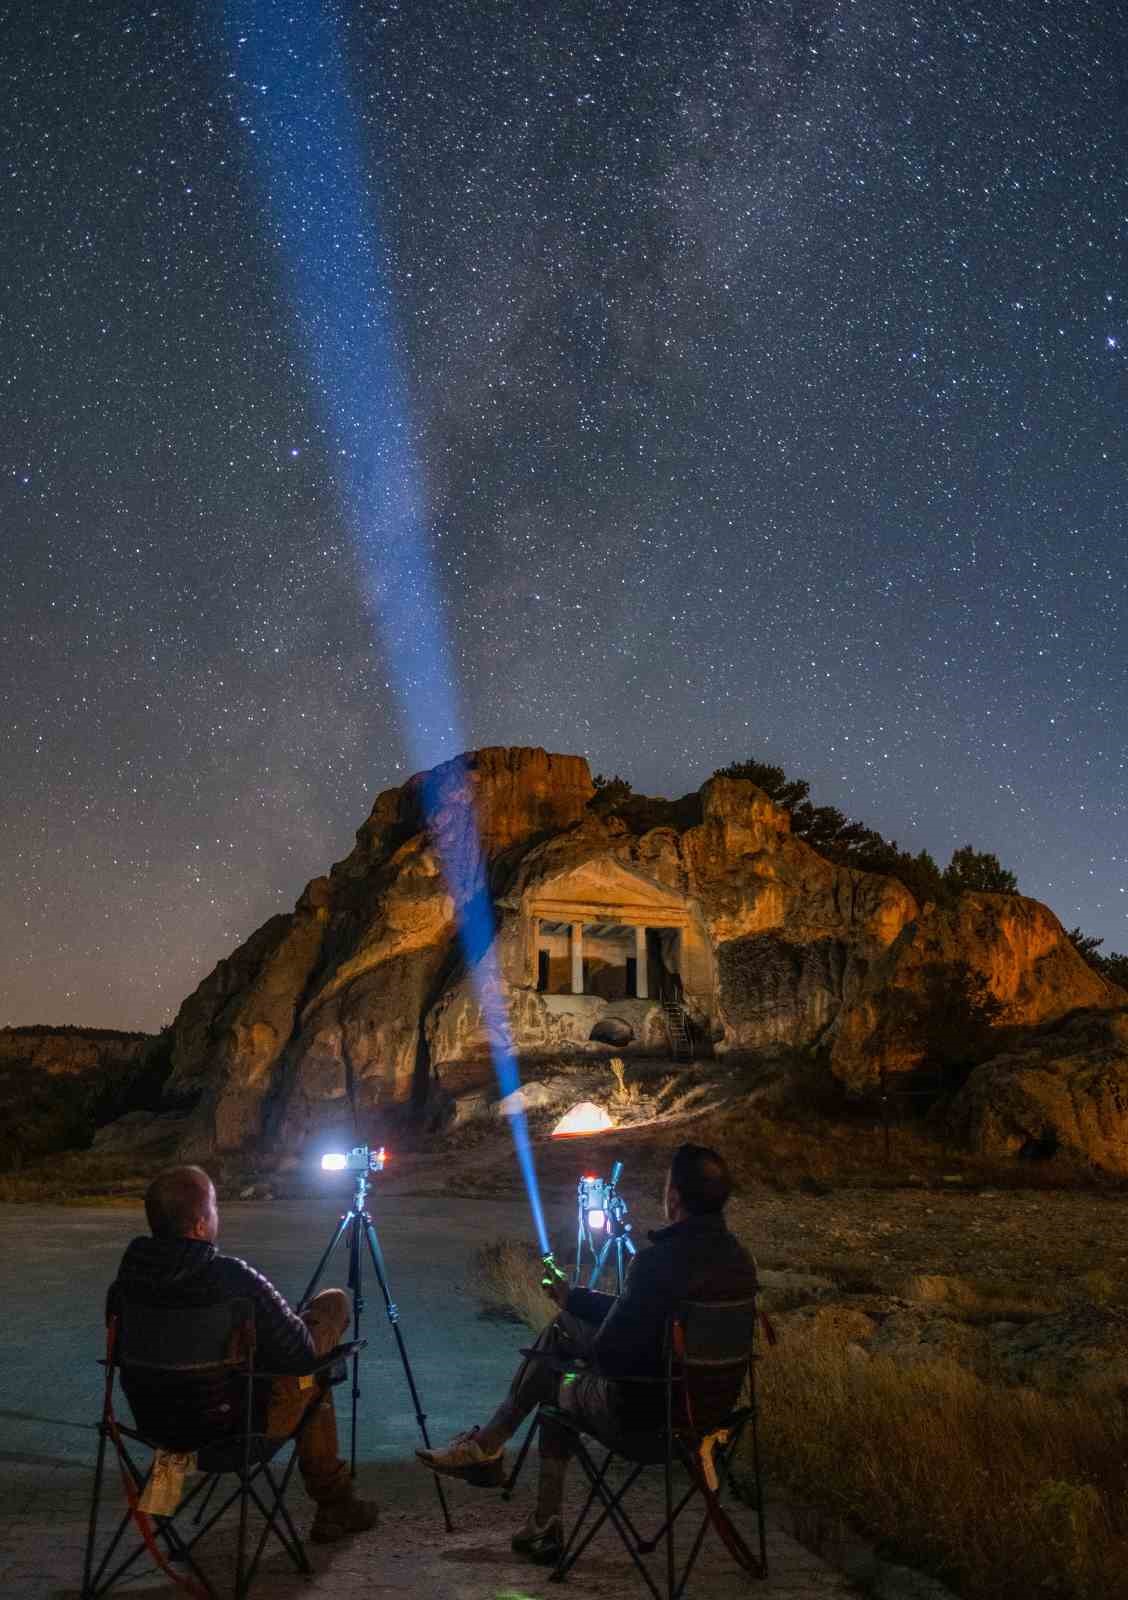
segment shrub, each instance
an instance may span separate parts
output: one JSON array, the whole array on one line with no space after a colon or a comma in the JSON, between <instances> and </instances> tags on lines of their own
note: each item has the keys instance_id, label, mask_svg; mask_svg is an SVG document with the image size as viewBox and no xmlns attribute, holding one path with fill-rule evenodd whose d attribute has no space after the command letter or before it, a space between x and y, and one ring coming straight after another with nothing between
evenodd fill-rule
<instances>
[{"instance_id":1,"label":"shrub","mask_svg":"<svg viewBox=\"0 0 1128 1600\"><path fill-rule=\"evenodd\" d=\"M947 1360L903 1368L887 1358L867 1356L813 1329L788 1335L758 1363L765 1455L770 1472L827 1511L855 1524L914 1564L927 1566L955 1585L966 1600L1022 1600L1034 1593L1078 1600L1102 1600L1119 1591L1128 1562L1128 1511L1122 1478L1128 1430L1124 1412L1083 1398L1056 1399L1024 1389L992 1387Z\"/></svg>"}]
</instances>

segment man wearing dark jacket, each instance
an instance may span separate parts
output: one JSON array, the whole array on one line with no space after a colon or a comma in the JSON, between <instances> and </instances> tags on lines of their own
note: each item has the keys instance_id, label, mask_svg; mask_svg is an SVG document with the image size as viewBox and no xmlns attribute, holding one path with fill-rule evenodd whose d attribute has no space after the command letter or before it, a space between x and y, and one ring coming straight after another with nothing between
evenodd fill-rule
<instances>
[{"instance_id":1,"label":"man wearing dark jacket","mask_svg":"<svg viewBox=\"0 0 1128 1600\"><path fill-rule=\"evenodd\" d=\"M272 1381L264 1421L268 1437L289 1438L308 1408L314 1409L297 1443L299 1464L306 1490L318 1506L310 1536L314 1542L328 1542L375 1525L376 1505L355 1498L346 1463L339 1457L333 1395L308 1375L311 1367L345 1337L351 1317L348 1295L336 1288L319 1293L299 1317L267 1279L239 1258L222 1255L216 1250L219 1222L214 1184L200 1167L181 1166L160 1174L149 1187L144 1202L151 1235L136 1237L128 1246L107 1297L107 1319L128 1302L169 1310L197 1308L240 1297L250 1300L254 1314L257 1368L283 1376ZM214 1400L217 1415L226 1410L225 1395L200 1393L195 1402L206 1411ZM125 1395L144 1384L144 1377L123 1371Z\"/></svg>"},{"instance_id":2,"label":"man wearing dark jacket","mask_svg":"<svg viewBox=\"0 0 1128 1600\"><path fill-rule=\"evenodd\" d=\"M553 1403L607 1442L664 1425L664 1388L615 1382L620 1378L661 1378L664 1374L664 1338L670 1315L686 1300L750 1300L757 1291L756 1263L727 1227L722 1213L732 1187L724 1158L707 1147L683 1143L673 1155L663 1197L668 1226L649 1235L653 1243L632 1259L620 1297L563 1285L547 1290L560 1309L555 1319L542 1332L533 1349L555 1359L528 1358L519 1369L502 1404L486 1424L456 1436L445 1449L415 1452L430 1469L483 1485L502 1481L504 1445L538 1403ZM545 1564L554 1564L563 1545L562 1495L573 1438L567 1430L542 1418L537 1505L528 1522L512 1539L513 1549ZM731 1408L738 1396L727 1393L707 1397L719 1415ZM584 1363L561 1377L561 1364Z\"/></svg>"}]
</instances>

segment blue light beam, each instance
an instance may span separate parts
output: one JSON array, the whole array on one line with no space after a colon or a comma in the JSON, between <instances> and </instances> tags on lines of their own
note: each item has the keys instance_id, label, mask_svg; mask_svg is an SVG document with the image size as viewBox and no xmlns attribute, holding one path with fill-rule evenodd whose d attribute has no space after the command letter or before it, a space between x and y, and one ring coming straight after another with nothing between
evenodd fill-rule
<instances>
[{"instance_id":1,"label":"blue light beam","mask_svg":"<svg viewBox=\"0 0 1128 1600\"><path fill-rule=\"evenodd\" d=\"M432 569L424 478L415 441L384 237L362 162L365 146L350 90L337 8L311 0L227 0L224 10L228 84L265 201L264 212L304 356L311 395L333 455L335 490L354 543L368 608L381 644L412 765L432 769L446 751L464 749L441 593ZM477 824L452 832L438 816L458 767L451 763L422 790L425 816L458 914L460 942L481 1008L500 1092L505 1096L520 1086L496 951L494 912ZM540 1248L549 1249L526 1120L520 1111L509 1119ZM458 785L465 805L470 786Z\"/></svg>"}]
</instances>

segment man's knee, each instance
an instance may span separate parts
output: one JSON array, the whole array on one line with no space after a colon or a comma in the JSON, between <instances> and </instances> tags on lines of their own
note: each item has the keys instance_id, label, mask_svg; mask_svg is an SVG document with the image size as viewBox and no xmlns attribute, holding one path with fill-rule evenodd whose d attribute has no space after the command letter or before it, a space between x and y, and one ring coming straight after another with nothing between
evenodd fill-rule
<instances>
[{"instance_id":1,"label":"man's knee","mask_svg":"<svg viewBox=\"0 0 1128 1600\"><path fill-rule=\"evenodd\" d=\"M325 1354L344 1338L351 1322L352 1312L348 1294L342 1290L334 1288L324 1290L317 1294L302 1313L303 1319L311 1330L319 1354Z\"/></svg>"}]
</instances>

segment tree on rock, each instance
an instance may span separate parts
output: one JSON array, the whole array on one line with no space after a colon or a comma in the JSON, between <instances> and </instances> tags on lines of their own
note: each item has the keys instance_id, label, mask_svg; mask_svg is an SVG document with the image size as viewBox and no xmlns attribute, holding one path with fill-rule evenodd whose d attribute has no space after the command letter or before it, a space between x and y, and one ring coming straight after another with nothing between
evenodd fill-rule
<instances>
[{"instance_id":1,"label":"tree on rock","mask_svg":"<svg viewBox=\"0 0 1128 1600\"><path fill-rule=\"evenodd\" d=\"M735 762L714 772L713 777L750 781L766 793L773 802L791 812L809 797L810 785L805 779L788 779L782 767L752 759L740 762Z\"/></svg>"},{"instance_id":2,"label":"tree on rock","mask_svg":"<svg viewBox=\"0 0 1128 1600\"><path fill-rule=\"evenodd\" d=\"M969 844L954 852L944 875L945 883L956 892L972 891L1017 894L1017 880L1015 874L1002 866L995 854L977 851Z\"/></svg>"},{"instance_id":3,"label":"tree on rock","mask_svg":"<svg viewBox=\"0 0 1128 1600\"><path fill-rule=\"evenodd\" d=\"M617 774L610 778L597 773L592 780L596 793L592 802L610 808L629 799L633 791L631 783Z\"/></svg>"},{"instance_id":4,"label":"tree on rock","mask_svg":"<svg viewBox=\"0 0 1128 1600\"><path fill-rule=\"evenodd\" d=\"M1088 965L1117 985L1128 990L1128 955L1111 951L1107 956L1098 953L1104 942L1103 938L1084 935L1078 925L1068 932L1067 937Z\"/></svg>"}]
</instances>

